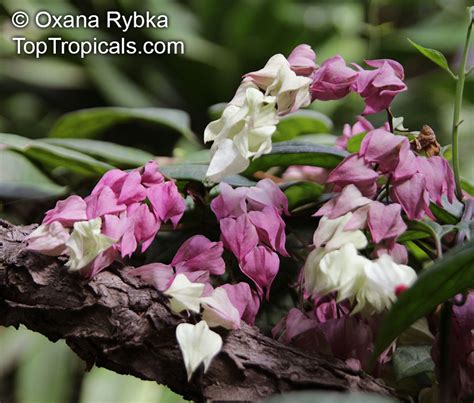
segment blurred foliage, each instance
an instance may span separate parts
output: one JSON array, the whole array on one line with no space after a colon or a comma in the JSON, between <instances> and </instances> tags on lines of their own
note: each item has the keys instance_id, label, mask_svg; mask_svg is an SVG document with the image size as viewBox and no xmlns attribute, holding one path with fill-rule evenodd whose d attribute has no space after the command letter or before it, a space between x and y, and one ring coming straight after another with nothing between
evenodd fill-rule
<instances>
[{"instance_id":1,"label":"blurred foliage","mask_svg":"<svg viewBox=\"0 0 474 403\"><path fill-rule=\"evenodd\" d=\"M415 131L427 123L434 129L442 145L448 145L451 128L455 82L447 73L425 58L408 42L407 37L422 46L441 50L445 55L452 70L456 73L463 41L466 0L339 0L140 0L1 0L0 8L0 133L12 133L34 139L30 141L13 136L2 135L2 142L9 144L9 150L0 150L0 180L3 189L0 201L0 216L16 223L39 221L42 212L53 204L58 196L72 189L80 194L88 191L98 174L112 166L128 168L141 164L152 155L186 161L201 165L168 167L170 175L187 179L200 174L208 156L199 143L205 126L220 108L210 106L230 100L243 74L259 68L275 53L288 54L298 43L308 43L316 50L319 63L335 54L340 54L349 62L361 63L368 58L393 58L404 64L409 90L397 98L393 106L395 116L405 116L404 125ZM153 384L95 369L84 376L82 365L63 343L52 344L31 332L0 329L0 401L5 402L28 402L181 401L168 391ZM85 58L48 54L37 60L30 57L17 57L11 37L20 34L36 41L54 35L69 40L99 39L116 40L124 37L138 43L150 40L182 40L187 44L184 56L89 56ZM9 20L11 13L21 9L33 15L35 11L47 10L54 14L97 14L103 17L108 10L119 10L128 15L134 11L169 15L170 26L168 30L146 29L123 32L119 29L39 29L32 26L20 31L13 29ZM304 112L292 122L283 120L278 129L277 139L283 141L306 138L318 146L331 145L345 123L351 123L364 107L358 97L350 96L341 101L315 102L311 107L315 112ZM462 172L465 178L474 179L474 143L472 136L474 125L474 74L467 78L460 133ZM319 194L319 187L308 189L297 184L287 190L288 196L304 193ZM287 308L283 300L274 315L276 321ZM383 113L373 118L377 125L387 118ZM296 216L289 227L303 225ZM241 184L248 179L235 177ZM474 67L474 53L469 64Z\"/></svg>"}]
</instances>

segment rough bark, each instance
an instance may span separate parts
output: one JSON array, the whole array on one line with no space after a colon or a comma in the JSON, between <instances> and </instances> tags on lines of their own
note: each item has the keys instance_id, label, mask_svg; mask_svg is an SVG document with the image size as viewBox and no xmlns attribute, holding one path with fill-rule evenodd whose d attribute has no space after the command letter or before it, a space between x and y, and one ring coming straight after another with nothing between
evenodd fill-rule
<instances>
[{"instance_id":1,"label":"rough bark","mask_svg":"<svg viewBox=\"0 0 474 403\"><path fill-rule=\"evenodd\" d=\"M394 396L394 392L363 372L351 370L335 359L311 355L283 345L263 335L255 328L244 324L240 330L221 333L224 338L224 350L216 357L205 375L195 377L188 384L181 355L175 339L175 327L185 319L171 313L160 293L127 274L127 268L114 267L101 273L89 282L63 268L64 260L35 254L24 249L24 239L33 227L17 227L0 220L0 325L9 326L23 325L46 336L52 341L63 339L91 367L95 365L105 367L113 371L164 384L188 399L201 400L258 400L270 395L287 391L306 389L323 389L337 391L366 391Z\"/></svg>"}]
</instances>

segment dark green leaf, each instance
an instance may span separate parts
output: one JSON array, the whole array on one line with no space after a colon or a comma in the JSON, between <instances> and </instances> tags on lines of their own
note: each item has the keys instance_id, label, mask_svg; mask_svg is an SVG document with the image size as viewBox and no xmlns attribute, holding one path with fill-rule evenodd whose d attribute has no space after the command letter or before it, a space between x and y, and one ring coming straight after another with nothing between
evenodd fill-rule
<instances>
[{"instance_id":1,"label":"dark green leaf","mask_svg":"<svg viewBox=\"0 0 474 403\"><path fill-rule=\"evenodd\" d=\"M418 319L428 314L440 304L457 294L474 287L474 240L466 244L453 249L440 260L436 262L429 268L422 272L414 285L400 295L399 299L385 316L378 333L375 350L375 355L379 354L387 348L393 340Z\"/></svg>"},{"instance_id":2,"label":"dark green leaf","mask_svg":"<svg viewBox=\"0 0 474 403\"><path fill-rule=\"evenodd\" d=\"M324 186L317 183L311 182L296 182L296 183L285 184L284 192L288 199L289 209L290 211L302 205L312 202L317 201L323 192Z\"/></svg>"},{"instance_id":3,"label":"dark green leaf","mask_svg":"<svg viewBox=\"0 0 474 403\"><path fill-rule=\"evenodd\" d=\"M434 371L434 363L431 357L430 350L431 352L431 345L422 345L418 346L401 346L396 349L393 358L393 365L397 381L408 377L417 375L426 372L430 372Z\"/></svg>"},{"instance_id":4,"label":"dark green leaf","mask_svg":"<svg viewBox=\"0 0 474 403\"><path fill-rule=\"evenodd\" d=\"M24 156L14 151L8 150L0 150L0 197L5 198L33 198L54 197L59 196L65 193L66 189L56 184L46 176L28 159Z\"/></svg>"},{"instance_id":5,"label":"dark green leaf","mask_svg":"<svg viewBox=\"0 0 474 403\"><path fill-rule=\"evenodd\" d=\"M335 148L324 146L320 146L309 143L296 141L275 143L271 152L253 160L245 174L252 174L257 171L265 171L272 167L287 167L293 165L304 165L317 166L327 168L335 168L349 153Z\"/></svg>"},{"instance_id":6,"label":"dark green leaf","mask_svg":"<svg viewBox=\"0 0 474 403\"><path fill-rule=\"evenodd\" d=\"M124 168L137 167L145 164L155 157L151 154L139 149L124 146L113 143L96 140L84 139L55 139L42 139L42 141L48 143L60 146L81 152L106 161L117 167Z\"/></svg>"},{"instance_id":7,"label":"dark green leaf","mask_svg":"<svg viewBox=\"0 0 474 403\"><path fill-rule=\"evenodd\" d=\"M363 132L351 137L348 141L346 149L351 153L355 153L359 152L361 144L367 133L368 132Z\"/></svg>"},{"instance_id":8,"label":"dark green leaf","mask_svg":"<svg viewBox=\"0 0 474 403\"><path fill-rule=\"evenodd\" d=\"M197 139L190 129L190 120L188 114L182 110L159 108L133 108L111 107L105 107L101 108L96 108L80 110L66 114L59 119L49 134L49 137L66 138L95 138L108 129L118 124L134 120L142 121L160 126L163 126L176 131L191 141L197 143Z\"/></svg>"},{"instance_id":9,"label":"dark green leaf","mask_svg":"<svg viewBox=\"0 0 474 403\"><path fill-rule=\"evenodd\" d=\"M455 211L448 212L446 209L439 206L434 203L430 203L430 209L433 214L436 218L438 220L442 223L445 224L455 224L459 221L453 213Z\"/></svg>"},{"instance_id":10,"label":"dark green leaf","mask_svg":"<svg viewBox=\"0 0 474 403\"><path fill-rule=\"evenodd\" d=\"M418 230L408 230L405 232L397 238L397 242L401 242L402 243L413 240L428 238L432 235L431 234L424 231Z\"/></svg>"},{"instance_id":11,"label":"dark green leaf","mask_svg":"<svg viewBox=\"0 0 474 403\"><path fill-rule=\"evenodd\" d=\"M308 134L329 133L333 130L333 122L325 115L319 112L311 110L299 110L299 111L283 116L277 126L277 131L273 136L273 141L278 142L290 140L302 135Z\"/></svg>"},{"instance_id":12,"label":"dark green leaf","mask_svg":"<svg viewBox=\"0 0 474 403\"><path fill-rule=\"evenodd\" d=\"M455 74L450 70L448 63L445 56L437 50L429 48L424 47L407 38L411 45L415 47L420 53L433 62L450 74L453 78L457 78Z\"/></svg>"},{"instance_id":13,"label":"dark green leaf","mask_svg":"<svg viewBox=\"0 0 474 403\"><path fill-rule=\"evenodd\" d=\"M165 175L173 179L180 181L195 181L204 182L208 166L207 164L174 164L176 165L161 166L161 172ZM256 183L240 175L232 175L221 180L233 186L254 186Z\"/></svg>"},{"instance_id":14,"label":"dark green leaf","mask_svg":"<svg viewBox=\"0 0 474 403\"><path fill-rule=\"evenodd\" d=\"M12 149L22 153L31 159L38 161L52 167L61 167L82 175L91 176L98 176L113 168L113 166L97 160L87 155L77 151L36 140L30 139L16 135L0 133L0 144L3 144Z\"/></svg>"}]
</instances>

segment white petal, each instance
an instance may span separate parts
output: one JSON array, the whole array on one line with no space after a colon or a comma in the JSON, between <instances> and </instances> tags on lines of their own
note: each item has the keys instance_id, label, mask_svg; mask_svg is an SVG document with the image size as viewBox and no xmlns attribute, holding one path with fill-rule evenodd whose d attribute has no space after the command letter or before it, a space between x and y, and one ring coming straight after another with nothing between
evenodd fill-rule
<instances>
[{"instance_id":1,"label":"white petal","mask_svg":"<svg viewBox=\"0 0 474 403\"><path fill-rule=\"evenodd\" d=\"M352 213L350 212L335 219L329 219L325 216L321 218L319 225L314 234L313 241L316 247L322 246L324 245L327 250L334 250L338 249L345 244L352 243L358 250L367 247L367 239L362 231L358 230L344 230L345 225L352 219Z\"/></svg>"},{"instance_id":2,"label":"white petal","mask_svg":"<svg viewBox=\"0 0 474 403\"><path fill-rule=\"evenodd\" d=\"M69 232L60 222L51 222L53 223L41 225L32 232L27 238L28 244L27 248L30 250L36 251L43 254L51 256L58 256L66 252L66 243L69 238Z\"/></svg>"},{"instance_id":3,"label":"white petal","mask_svg":"<svg viewBox=\"0 0 474 403\"><path fill-rule=\"evenodd\" d=\"M178 274L174 279L172 283L166 291L164 291L164 295L170 297L170 307L173 312L179 313L185 310L189 310L194 312L199 313L200 309L200 298L204 289L204 284L200 283L191 283L184 274Z\"/></svg>"},{"instance_id":4,"label":"white petal","mask_svg":"<svg viewBox=\"0 0 474 403\"><path fill-rule=\"evenodd\" d=\"M188 382L195 370L203 363L205 373L208 369L213 358L218 354L222 347L223 343L220 335L210 330L205 321L202 321L195 325L184 323L178 325L176 329L176 337L183 356L184 362L188 377Z\"/></svg>"},{"instance_id":5,"label":"white petal","mask_svg":"<svg viewBox=\"0 0 474 403\"><path fill-rule=\"evenodd\" d=\"M69 238L66 243L67 253L70 258L66 265L73 271L82 269L95 259L100 254L114 244L116 240L102 234L101 231L101 225L102 223L100 218L87 221L82 221L74 223L73 230Z\"/></svg>"},{"instance_id":6,"label":"white petal","mask_svg":"<svg viewBox=\"0 0 474 403\"><path fill-rule=\"evenodd\" d=\"M249 164L249 160L241 155L234 144L231 139L225 139L218 145L217 149L212 158L208 169L206 175L207 178L212 181L217 182L226 176L239 173L245 170Z\"/></svg>"},{"instance_id":7,"label":"white petal","mask_svg":"<svg viewBox=\"0 0 474 403\"><path fill-rule=\"evenodd\" d=\"M201 303L204 309L202 316L203 320L205 320L210 327L221 326L227 329L236 329L240 327L240 317L239 312L235 306L231 302L228 297L226 290L223 288L218 287L213 292L211 296L201 298Z\"/></svg>"}]
</instances>

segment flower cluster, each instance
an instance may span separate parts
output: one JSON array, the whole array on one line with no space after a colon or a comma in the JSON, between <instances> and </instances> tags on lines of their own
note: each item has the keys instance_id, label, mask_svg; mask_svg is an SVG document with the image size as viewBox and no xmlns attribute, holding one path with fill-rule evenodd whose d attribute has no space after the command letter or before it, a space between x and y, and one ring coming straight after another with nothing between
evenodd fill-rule
<instances>
[{"instance_id":1,"label":"flower cluster","mask_svg":"<svg viewBox=\"0 0 474 403\"><path fill-rule=\"evenodd\" d=\"M234 97L226 107L219 119L210 123L204 132L204 142L213 142L211 149L212 158L207 173L208 180L217 181L226 176L244 171L248 166L251 158L256 158L271 151L272 143L271 139L281 116L294 112L316 100L330 100L341 99L352 91L364 98L366 104L364 114L372 114L388 108L396 95L406 90L403 67L397 62L387 59L366 61L367 65L374 69L366 70L356 64L354 68L348 67L342 56L335 56L323 62L320 67L316 65L316 55L309 46L304 44L296 47L287 58L280 54L272 56L263 68L245 75Z\"/></svg>"},{"instance_id":2,"label":"flower cluster","mask_svg":"<svg viewBox=\"0 0 474 403\"><path fill-rule=\"evenodd\" d=\"M288 256L285 246L286 239L285 230L285 224L281 217L283 213L288 214L288 199L275 183L268 179L263 179L254 187L233 189L225 183L220 183L220 195L212 201L211 208L220 222L221 236L224 246L234 254L243 273L254 282L261 299L265 289L268 300L271 285L279 270L280 261L277 253L284 256Z\"/></svg>"},{"instance_id":3,"label":"flower cluster","mask_svg":"<svg viewBox=\"0 0 474 403\"><path fill-rule=\"evenodd\" d=\"M361 191L363 195L371 198L376 196L381 180L383 180L383 186L388 187L391 199L399 204L410 219L420 219L427 215L434 219L429 207L430 200L442 206L442 198L444 194L450 203L455 199L453 173L447 161L439 156L433 156L428 158L416 155L411 149L409 141L405 136L395 135L383 129L375 129L367 133L362 142L359 152L348 157L332 171L328 178L327 182L335 185L335 190L340 192L346 185L354 184Z\"/></svg>"},{"instance_id":4,"label":"flower cluster","mask_svg":"<svg viewBox=\"0 0 474 403\"><path fill-rule=\"evenodd\" d=\"M47 212L41 225L28 238L28 249L54 256L65 254L69 256L67 264L70 270L80 270L83 274L91 277L110 265L116 258L129 256L139 247L144 251L149 247L162 223L170 221L175 227L185 211L185 203L174 182L166 181L155 162L151 161L142 168L127 172L116 169L107 172L96 185L91 194L84 199L75 195L58 202L55 207Z\"/></svg>"}]
</instances>

